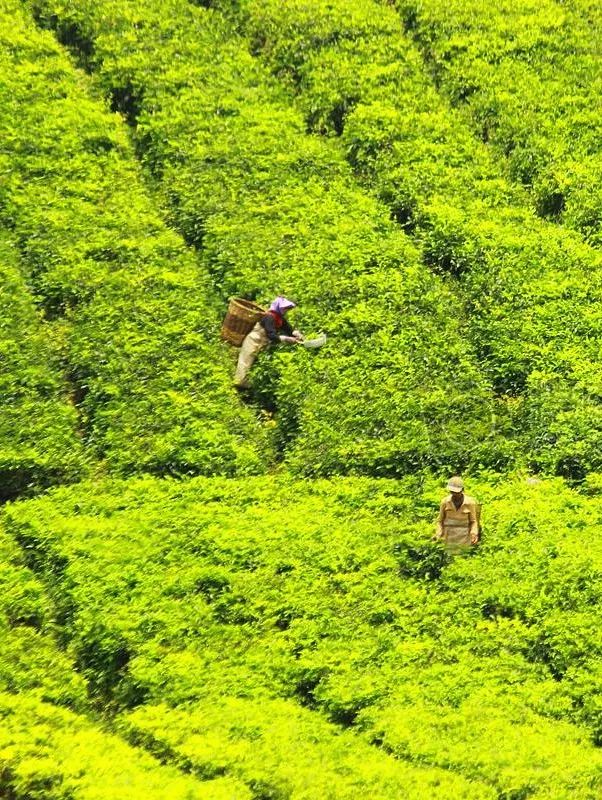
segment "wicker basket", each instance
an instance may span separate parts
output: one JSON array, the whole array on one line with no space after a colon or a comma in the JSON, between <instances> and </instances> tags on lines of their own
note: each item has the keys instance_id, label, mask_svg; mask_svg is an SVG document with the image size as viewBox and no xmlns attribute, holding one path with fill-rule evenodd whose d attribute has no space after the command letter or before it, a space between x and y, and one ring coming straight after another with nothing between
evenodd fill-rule
<instances>
[{"instance_id":1,"label":"wicker basket","mask_svg":"<svg viewBox=\"0 0 602 800\"><path fill-rule=\"evenodd\" d=\"M237 347L241 346L244 339L254 326L266 313L265 309L251 301L239 298L231 298L229 302L229 306L221 328L221 338L224 340Z\"/></svg>"}]
</instances>

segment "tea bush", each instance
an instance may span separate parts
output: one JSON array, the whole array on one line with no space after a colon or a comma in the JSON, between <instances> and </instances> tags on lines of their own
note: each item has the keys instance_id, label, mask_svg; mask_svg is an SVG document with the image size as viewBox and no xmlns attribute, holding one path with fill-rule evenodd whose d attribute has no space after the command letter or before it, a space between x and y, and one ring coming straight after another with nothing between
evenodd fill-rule
<instances>
[{"instance_id":1,"label":"tea bush","mask_svg":"<svg viewBox=\"0 0 602 800\"><path fill-rule=\"evenodd\" d=\"M56 320L64 345L65 368L73 386L87 446L117 472L198 473L227 473L262 471L261 454L270 451L255 415L236 402L230 383L230 359L219 344L215 296L209 279L183 241L165 224L145 186L122 121L105 107L48 32L39 32L16 3L6 1L1 10L0 136L4 145L1 158L0 221L12 229L35 292L48 318Z\"/></svg>"},{"instance_id":2,"label":"tea bush","mask_svg":"<svg viewBox=\"0 0 602 800\"><path fill-rule=\"evenodd\" d=\"M3 312L0 324L0 399L2 407L0 418L0 497L4 499L58 482L68 482L81 475L84 468L82 449L78 434L78 418L69 398L67 385L61 376L60 361L60 339L52 327L44 323L36 307L14 245L7 233L0 230L0 288Z\"/></svg>"},{"instance_id":3,"label":"tea bush","mask_svg":"<svg viewBox=\"0 0 602 800\"><path fill-rule=\"evenodd\" d=\"M528 186L538 213L577 229L597 247L602 241L600 234L602 199L599 188L602 165L599 153L600 121L600 57L599 48L601 17L599 6L579 0L567 3L498 3L495 7L477 0L466 3L416 2L400 0L396 4L407 28L418 44L438 84L457 106L461 106L476 135L494 147L506 161L510 176Z\"/></svg>"},{"instance_id":4,"label":"tea bush","mask_svg":"<svg viewBox=\"0 0 602 800\"><path fill-rule=\"evenodd\" d=\"M350 473L398 475L428 465L456 469L468 463L502 466L516 458L516 448L502 434L512 435L506 404L495 401L464 333L468 314L462 295L420 264L420 255L391 219L388 208L357 187L351 169L337 149L307 133L302 115L216 12L184 2L92 3L82 0L76 3L35 2L37 16L82 56L81 39L94 51L89 64L106 95L115 98L125 86L136 101L135 136L139 153L163 192L170 215L187 240L200 247L201 259L227 292L267 300L280 290L299 301L299 323L309 334L323 329L331 336L326 347L315 353L301 351L272 353L257 370L258 394L276 413L275 442L294 470L311 474ZM365 408L372 408L372 420L365 422ZM462 406L462 422L452 411Z\"/></svg>"},{"instance_id":5,"label":"tea bush","mask_svg":"<svg viewBox=\"0 0 602 800\"><path fill-rule=\"evenodd\" d=\"M220 778L199 780L162 765L151 757L127 745L117 737L105 733L71 712L43 703L28 695L16 696L2 693L0 697L0 790L5 796L18 800L81 800L92 798L143 800L151 796L160 800L250 800L252 795L239 781Z\"/></svg>"},{"instance_id":6,"label":"tea bush","mask_svg":"<svg viewBox=\"0 0 602 800\"><path fill-rule=\"evenodd\" d=\"M310 766L320 763L336 797L352 796L352 785L379 797L394 794L403 781L418 798L438 791L468 796L595 797L600 788L600 756L591 743L599 738L598 694L592 678L600 664L596 641L597 579L588 581L589 592L579 593L584 577L597 575L598 497L579 496L561 483L519 479L475 486L477 497L485 501L483 544L466 557L450 561L430 539L440 493L433 481L348 480L303 482L270 478L236 481L198 478L188 482L140 480L53 491L48 497L7 507L4 522L62 607L67 650L87 681L93 702L117 714L130 741L169 761L207 776L224 774L280 797L318 796L319 779ZM417 570L420 559L438 566Z\"/></svg>"},{"instance_id":7,"label":"tea bush","mask_svg":"<svg viewBox=\"0 0 602 800\"><path fill-rule=\"evenodd\" d=\"M52 603L39 580L23 563L24 554L5 533L0 532L0 795L18 800L58 800L99 797L106 798L138 798L157 797L208 800L250 800L251 795L243 784L232 779L196 780L181 775L107 733L84 716L89 707L86 684L60 646L64 619L57 617L57 604ZM50 554L46 564L58 586L64 562Z\"/></svg>"},{"instance_id":8,"label":"tea bush","mask_svg":"<svg viewBox=\"0 0 602 800\"><path fill-rule=\"evenodd\" d=\"M532 465L578 479L596 466L601 454L599 408L595 391L600 331L597 315L591 313L600 285L600 253L582 243L579 236L537 220L529 208L529 197L509 181L489 148L475 139L463 116L452 109L435 88L417 50L400 29L400 18L389 5L376 2L289 3L244 1L218 4L245 33L249 47L297 98L312 129L338 142L363 185L377 192L399 224L416 238L424 259L434 270L460 279L455 291L465 299L465 334L474 343L479 363L512 416L520 447Z\"/></svg>"},{"instance_id":9,"label":"tea bush","mask_svg":"<svg viewBox=\"0 0 602 800\"><path fill-rule=\"evenodd\" d=\"M409 764L401 760L397 761L361 742L350 732L341 733L307 709L299 708L289 701L230 698L220 702L195 704L192 708L179 710L163 705L142 707L124 716L119 726L131 741L143 744L159 757L169 756L184 769L190 769L203 775L234 774L249 786L254 795L278 800L326 797L354 800L360 792L367 792L369 797L386 799L398 796L410 798L492 798L496 795L484 782L468 781L452 771Z\"/></svg>"},{"instance_id":10,"label":"tea bush","mask_svg":"<svg viewBox=\"0 0 602 800\"><path fill-rule=\"evenodd\" d=\"M0 570L0 692L25 693L42 700L82 710L86 705L86 687L82 678L72 671L72 663L58 647L55 638L58 631L53 606L42 584L31 571L24 566L22 553L3 531L0 535L0 555L2 560Z\"/></svg>"}]
</instances>

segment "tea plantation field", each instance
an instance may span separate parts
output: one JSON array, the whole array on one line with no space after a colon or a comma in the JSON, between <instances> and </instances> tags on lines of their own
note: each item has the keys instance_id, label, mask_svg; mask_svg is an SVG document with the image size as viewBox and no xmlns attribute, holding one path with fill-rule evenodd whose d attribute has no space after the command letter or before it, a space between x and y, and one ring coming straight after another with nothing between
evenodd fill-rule
<instances>
[{"instance_id":1,"label":"tea plantation field","mask_svg":"<svg viewBox=\"0 0 602 800\"><path fill-rule=\"evenodd\" d=\"M595 800L602 796L602 222L600 115L602 10L591 0L509 0L493 5L475 0L0 0L0 398L0 797L21 800ZM274 348L261 354L252 372L252 393L241 398L231 386L237 351L220 341L220 321L233 294L267 304L280 293L297 301L290 319L308 335L328 333L322 349ZM454 558L433 536L440 499L455 472L483 506L480 544Z\"/></svg>"}]
</instances>

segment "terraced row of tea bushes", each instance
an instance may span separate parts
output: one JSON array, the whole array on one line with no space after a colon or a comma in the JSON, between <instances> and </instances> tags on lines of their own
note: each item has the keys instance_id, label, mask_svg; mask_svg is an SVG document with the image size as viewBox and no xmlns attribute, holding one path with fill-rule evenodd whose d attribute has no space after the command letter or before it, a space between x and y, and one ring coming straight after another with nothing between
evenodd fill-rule
<instances>
[{"instance_id":1,"label":"terraced row of tea bushes","mask_svg":"<svg viewBox=\"0 0 602 800\"><path fill-rule=\"evenodd\" d=\"M159 757L169 757L183 768L200 770L204 773L221 772L236 775L250 786L254 797L267 797L281 800L328 797L334 800L355 800L360 793L381 800L404 796L411 800L445 800L450 797L493 800L496 795L486 784L468 780L450 770L409 763L404 759L395 760L385 753L372 748L347 731L339 733L333 726L310 711L285 700L228 697L218 700L210 699L179 710L164 704L143 706L121 717L119 729L134 742L142 744Z\"/></svg>"},{"instance_id":2,"label":"terraced row of tea bushes","mask_svg":"<svg viewBox=\"0 0 602 800\"><path fill-rule=\"evenodd\" d=\"M602 162L600 155L602 63L599 47L602 17L595 4L545 2L488 4L480 1L445 3L435 0L397 0L396 4L408 29L419 45L437 81L455 104L464 105L475 133L507 158L510 175L530 187L539 214L556 219L582 232L596 246L602 244L602 193L600 189Z\"/></svg>"},{"instance_id":3,"label":"terraced row of tea bushes","mask_svg":"<svg viewBox=\"0 0 602 800\"><path fill-rule=\"evenodd\" d=\"M64 345L66 367L74 386L88 447L105 459L109 468L118 472L149 471L160 473L229 473L261 470L261 453L267 449L255 415L237 405L231 385L230 360L217 343L219 324L209 280L179 236L168 229L147 193L122 120L108 111L48 32L40 32L13 0L6 0L0 8L0 126L1 156L0 221L13 230L36 293L49 319L56 319Z\"/></svg>"},{"instance_id":4,"label":"terraced row of tea bushes","mask_svg":"<svg viewBox=\"0 0 602 800\"><path fill-rule=\"evenodd\" d=\"M209 601L224 591L219 578L227 573L225 566L195 563L191 576L186 574L191 564L174 546L173 537L169 537L168 589L163 598L158 594L144 596L142 585L135 586L134 561L114 536L105 536L119 521L112 515L121 502L113 493L98 498L85 487L80 497L86 506L85 518L71 517L84 536L62 541L81 567L87 558L87 547L98 533L93 549L100 545L111 564L102 559L93 562L108 579L109 594L115 590L113 569L123 569L124 584L133 607L147 606L138 621L164 657L190 685L188 701L197 693L208 699L180 711L158 703L159 686L152 693L155 702L123 717L119 729L136 745L144 745L162 761L167 760L219 787L217 776L224 775L223 785L234 784L226 798L356 798L358 790L383 799L402 794L410 798L493 798L492 791L444 771L399 763L349 734L340 734L337 728L290 700L269 699L264 689L247 700L219 690L223 675L209 662L200 668L199 653L187 647L183 638L187 636L169 610L179 606L181 619L201 633L205 617L197 593ZM114 741L99 741L99 735L61 713L35 707L24 721L14 710L0 743L0 763L11 766L11 783L30 788L29 771L38 777L48 749L52 755L52 775L61 774L76 798L84 794L88 783L101 774L87 771L88 748L95 748L103 757L89 765L98 771L106 757L122 765L125 755L135 778L135 789L142 782L138 772L145 759L119 750ZM82 637L76 647L88 654L83 665L91 686L110 688L110 678L102 670L126 668L124 647L135 647L134 641L120 626L132 624L126 609L114 614L123 597L107 605L100 617L97 609L77 607L54 567L61 545L32 550L33 540L18 522L18 536L34 563L52 583L67 628L63 633ZM218 501L222 510L231 493L236 495L239 514L251 496L273 496L273 484L267 481L242 492L236 484L210 484L200 493L172 483L167 493L189 520L208 500L210 511L199 516L197 525L209 524ZM165 489L153 481L118 485L127 512L146 513L142 496L151 494L151 505L157 513L156 499L166 500ZM169 667L154 656L155 675L166 669L167 685L173 692L174 680ZM235 540L230 543L231 556L247 558L248 539L239 553ZM243 694L256 688L247 671L240 689ZM112 797L113 783L102 784L103 797ZM128 786L132 777L127 771L116 785ZM209 647L202 654L210 662L216 654ZM53 507L51 526L62 524ZM84 631L80 628L85 617L93 628ZM93 606L100 598L91 583ZM132 541L142 542L134 524ZM80 736L77 752L73 752L74 736ZM4 754L2 745L10 746L10 761ZM0 698L0 717L8 716ZM152 539L148 553L154 549L159 539ZM155 622L163 616L162 634ZM76 594L84 588L76 577ZM239 781L248 787L243 794L238 787ZM194 586L192 593L186 591L191 579ZM149 521L153 528L157 518L151 515ZM153 773L141 776L149 783ZM167 526L174 524L168 513ZM156 677L149 673L146 684ZM206 797L222 797L208 792ZM113 771L105 767L113 780Z\"/></svg>"},{"instance_id":5,"label":"terraced row of tea bushes","mask_svg":"<svg viewBox=\"0 0 602 800\"><path fill-rule=\"evenodd\" d=\"M338 139L359 179L388 203L394 217L417 237L428 262L436 269L459 276L467 306L468 330L479 351L485 371L514 410L524 449L536 467L578 477L601 462L602 426L597 393L599 348L602 335L599 316L591 310L600 300L601 256L574 234L537 219L529 209L527 196L505 179L487 147L477 142L461 116L448 107L433 87L415 47L401 34L399 17L390 6L363 2L291 2L243 0L234 13L229 3L220 4L248 37L248 45L295 94L312 129Z\"/></svg>"},{"instance_id":6,"label":"terraced row of tea bushes","mask_svg":"<svg viewBox=\"0 0 602 800\"><path fill-rule=\"evenodd\" d=\"M4 532L0 532L0 693L25 693L40 700L81 710L86 707L86 688L83 679L73 672L70 661L58 648L55 639L58 629L55 623L54 610L42 584L23 563L22 553Z\"/></svg>"},{"instance_id":7,"label":"terraced row of tea bushes","mask_svg":"<svg viewBox=\"0 0 602 800\"><path fill-rule=\"evenodd\" d=\"M33 487L38 488L57 482L73 480L83 467L82 449L77 432L77 413L68 400L67 386L61 377L56 332L43 324L24 277L16 249L5 232L0 231L0 296L2 300L2 316L0 324L0 498L5 499Z\"/></svg>"},{"instance_id":8,"label":"terraced row of tea bushes","mask_svg":"<svg viewBox=\"0 0 602 800\"><path fill-rule=\"evenodd\" d=\"M124 797L145 799L150 796L172 800L250 800L251 796L243 785L231 780L196 780L181 775L98 728L84 716L88 703L85 680L72 668L71 660L56 646L61 637L60 620L55 619L55 610L42 585L23 563L23 554L4 532L0 532L0 795L15 800L57 800L101 797L105 800ZM50 554L47 565L57 581L65 564Z\"/></svg>"},{"instance_id":9,"label":"terraced row of tea bushes","mask_svg":"<svg viewBox=\"0 0 602 800\"><path fill-rule=\"evenodd\" d=\"M39 701L28 695L12 695L0 693L0 792L13 800L88 800L95 797L104 800L145 800L150 797L166 800L251 800L252 796L243 784L231 779L199 779L180 773L110 735L96 728L84 719L68 711Z\"/></svg>"},{"instance_id":10,"label":"terraced row of tea bushes","mask_svg":"<svg viewBox=\"0 0 602 800\"><path fill-rule=\"evenodd\" d=\"M477 491L484 505L485 540L477 552L451 563L430 539L440 491L432 484L355 479L306 484L263 479L240 482L204 479L176 483L145 480L53 491L48 497L7 507L4 523L49 585L64 622L68 647L99 705L121 713L120 726L130 740L184 767L235 777L275 798L319 797L330 780L333 797L396 797L402 781L411 787L410 797L482 797L593 798L600 792L601 756L588 740L598 738L595 690L598 648L592 647L587 661L573 644L576 631L595 630L598 580L588 581L589 591L579 592L585 578L600 571L596 542L600 519L598 499L578 496L557 482L506 481ZM395 766L367 744L377 745L403 762ZM56 581L50 564L58 558L66 566ZM336 737L332 724L348 730ZM564 672L554 663L564 657Z\"/></svg>"},{"instance_id":11,"label":"terraced row of tea bushes","mask_svg":"<svg viewBox=\"0 0 602 800\"><path fill-rule=\"evenodd\" d=\"M238 768L242 774L255 774L276 798L322 797L329 785L332 798L356 798L358 789L370 792L370 796L389 798L403 790L403 796L420 798L532 796L538 798L595 798L599 788L600 754L588 744L585 733L566 723L551 722L500 695L499 687L476 690L473 695L460 701L439 703L421 700L422 687L411 687L366 710L359 719L360 735L379 746L398 761L372 755L350 731L338 736L338 748L331 738L310 749L298 744L305 728L314 740L322 726L300 721L316 712L294 712L289 703L259 698L200 702L183 709L145 705L123 716L120 724L124 733L164 757L167 752L178 764L203 769ZM333 771L316 773L315 765L320 756L351 774L352 788L333 778ZM470 670L469 662L459 661L445 667L450 670ZM445 689L464 694L457 681ZM429 676L433 686L441 681L440 674ZM241 745L241 728L248 741ZM242 753L249 762L239 762ZM253 747L253 759L246 756Z\"/></svg>"},{"instance_id":12,"label":"terraced row of tea bushes","mask_svg":"<svg viewBox=\"0 0 602 800\"><path fill-rule=\"evenodd\" d=\"M331 341L320 352L273 352L254 373L261 401L278 409L277 442L287 449L289 465L299 472L397 474L429 464L454 469L465 463L505 464L514 457L513 445L500 435L508 426L506 408L494 402L463 332L467 314L461 297L421 266L419 253L389 219L388 209L357 188L348 165L335 147L306 134L304 120L263 68L246 51L217 13L180 0L132 2L36 2L34 6L41 22L57 29L59 38L82 53L81 41L87 42L87 67L96 71L100 85L122 110L135 116L137 149L164 191L174 221L189 241L202 246L202 259L228 292L267 299L279 291L290 294L300 303L299 323L307 333L326 329Z\"/></svg>"}]
</instances>

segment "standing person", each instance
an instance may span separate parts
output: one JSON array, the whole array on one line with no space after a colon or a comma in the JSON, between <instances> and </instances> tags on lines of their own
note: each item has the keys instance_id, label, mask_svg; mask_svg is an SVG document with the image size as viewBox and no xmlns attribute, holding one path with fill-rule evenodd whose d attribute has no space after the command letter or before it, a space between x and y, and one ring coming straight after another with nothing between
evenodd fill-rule
<instances>
[{"instance_id":1,"label":"standing person","mask_svg":"<svg viewBox=\"0 0 602 800\"><path fill-rule=\"evenodd\" d=\"M437 527L436 538L444 541L446 548L450 551L457 551L467 546L477 544L479 536L479 507L474 498L464 494L464 484L460 476L454 476L448 481L447 488L450 493L441 501Z\"/></svg>"},{"instance_id":2,"label":"standing person","mask_svg":"<svg viewBox=\"0 0 602 800\"><path fill-rule=\"evenodd\" d=\"M249 388L248 375L258 353L269 345L282 343L291 344L296 344L304 340L300 331L293 330L286 318L286 313L295 307L295 303L282 296L278 296L272 303L269 310L255 325L251 331L245 338L241 347L234 379L235 388L243 390Z\"/></svg>"}]
</instances>

